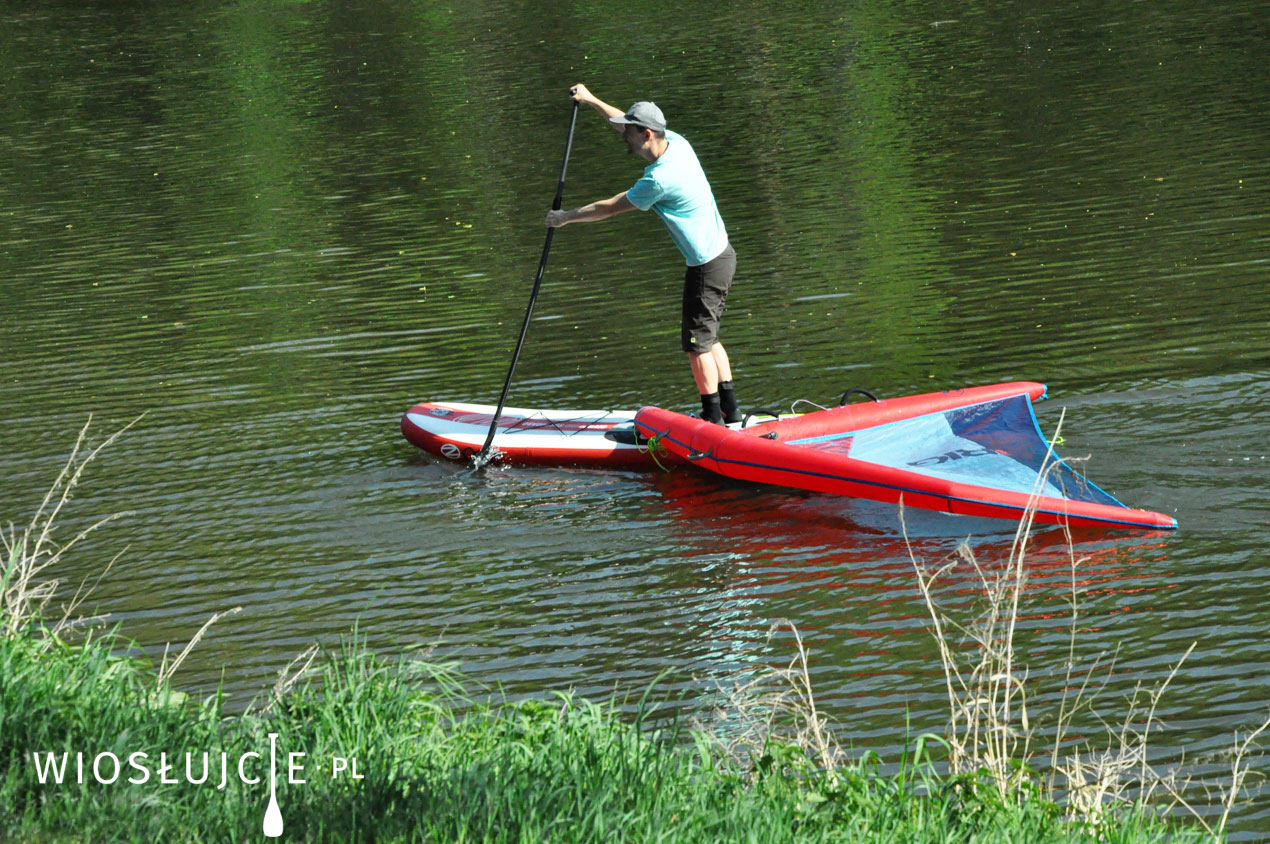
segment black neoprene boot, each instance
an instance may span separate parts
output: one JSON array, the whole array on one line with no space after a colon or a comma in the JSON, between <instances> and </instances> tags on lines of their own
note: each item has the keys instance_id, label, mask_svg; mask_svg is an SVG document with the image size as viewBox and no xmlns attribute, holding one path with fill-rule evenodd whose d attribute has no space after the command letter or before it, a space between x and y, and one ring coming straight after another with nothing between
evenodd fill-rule
<instances>
[{"instance_id":1,"label":"black neoprene boot","mask_svg":"<svg viewBox=\"0 0 1270 844\"><path fill-rule=\"evenodd\" d=\"M729 424L738 423L744 420L739 410L732 381L719 382L719 400L723 422Z\"/></svg>"},{"instance_id":2,"label":"black neoprene boot","mask_svg":"<svg viewBox=\"0 0 1270 844\"><path fill-rule=\"evenodd\" d=\"M701 395L702 409L702 419L717 424L723 424L724 420L721 410L720 397L720 393L716 392L714 393Z\"/></svg>"}]
</instances>

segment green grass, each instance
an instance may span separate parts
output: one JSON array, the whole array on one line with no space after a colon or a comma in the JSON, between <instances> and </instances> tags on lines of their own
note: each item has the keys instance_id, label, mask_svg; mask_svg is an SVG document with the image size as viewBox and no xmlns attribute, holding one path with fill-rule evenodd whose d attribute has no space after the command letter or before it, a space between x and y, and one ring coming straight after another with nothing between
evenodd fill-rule
<instances>
[{"instance_id":1,"label":"green grass","mask_svg":"<svg viewBox=\"0 0 1270 844\"><path fill-rule=\"evenodd\" d=\"M0 640L0 807L0 839L38 842L260 841L268 784L245 785L232 776L224 791L205 785L123 784L40 784L30 758L33 751L136 752L184 754L185 750L263 754L267 778L268 732L278 733L280 750L306 752L306 784L279 785L285 841L588 842L826 841L1133 842L1199 839L1139 813L1126 813L1096 831L1066 822L1059 808L1038 796L1007 805L973 776L939 777L927 760L883 776L875 759L825 771L801 746L771 739L749 761L728 757L710 732L668 726L653 730L642 714L622 716L615 701L599 705L566 697L515 703L478 704L466 698L454 668L416 660L386 661L354 641L321 657L311 673L263 712L226 716L217 697L196 703L175 692L144 663L116 656L127 643L107 635L72 645L35 627ZM315 766L333 755L357 758L364 780L333 779Z\"/></svg>"}]
</instances>

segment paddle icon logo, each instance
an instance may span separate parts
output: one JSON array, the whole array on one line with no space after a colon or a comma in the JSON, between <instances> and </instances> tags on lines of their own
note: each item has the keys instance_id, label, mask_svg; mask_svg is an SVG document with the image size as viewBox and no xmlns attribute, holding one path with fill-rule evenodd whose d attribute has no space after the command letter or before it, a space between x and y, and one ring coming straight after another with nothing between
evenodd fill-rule
<instances>
[{"instance_id":1,"label":"paddle icon logo","mask_svg":"<svg viewBox=\"0 0 1270 844\"><path fill-rule=\"evenodd\" d=\"M160 787L185 785L224 791L232 785L258 786L264 784L263 754L254 750L233 754L226 751L188 751L174 753L139 750L132 752L107 751L93 752L62 750L29 752L38 784L47 788L93 785L100 787ZM283 782L290 787L304 786L312 779L363 780L357 757L334 755L324 760L309 760L306 752L293 751L283 753ZM279 733L270 732L268 736L268 797L262 821L262 831L268 839L282 836L285 825L278 796L279 776Z\"/></svg>"},{"instance_id":2,"label":"paddle icon logo","mask_svg":"<svg viewBox=\"0 0 1270 844\"><path fill-rule=\"evenodd\" d=\"M276 733L270 733L268 737L270 742L270 791L269 800L263 821L263 832L266 837L280 837L284 828L284 824L276 796Z\"/></svg>"}]
</instances>

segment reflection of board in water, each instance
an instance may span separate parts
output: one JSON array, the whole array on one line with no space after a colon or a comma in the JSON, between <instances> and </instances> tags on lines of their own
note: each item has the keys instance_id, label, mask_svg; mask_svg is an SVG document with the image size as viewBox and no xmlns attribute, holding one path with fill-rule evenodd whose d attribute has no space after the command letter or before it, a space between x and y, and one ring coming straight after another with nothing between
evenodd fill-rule
<instances>
[{"instance_id":1,"label":"reflection of board in water","mask_svg":"<svg viewBox=\"0 0 1270 844\"><path fill-rule=\"evenodd\" d=\"M655 487L678 518L694 523L692 529L712 538L711 542L729 544L734 534L757 540L761 544L805 550L818 546L825 552L854 548L862 555L894 554L905 557L904 535L914 542L931 539L929 550L947 554L967 535L1008 542L1016 534L1017 524L998 519L964 516L905 507L902 527L896 503L821 494L787 487L738 481L701 472L675 471L658 475ZM1037 526L1037 537L1047 533L1046 526Z\"/></svg>"},{"instance_id":2,"label":"reflection of board in water","mask_svg":"<svg viewBox=\"0 0 1270 844\"><path fill-rule=\"evenodd\" d=\"M860 595L874 595L870 607L881 608L894 598L903 608L902 617L917 611L910 602L920 600L910 554L926 565L949 563L960 557L956 549L965 541L983 572L963 560L942 578L947 589L965 596L979 591L983 574L990 577L1011 564L1016 525L1002 521L906 509L904 531L900 530L896 505L717 480L704 473L674 472L658 476L654 486L676 522L680 541L700 552L684 554L685 563L698 562L696 571L740 592L732 593L739 603L750 602L759 591L805 591L826 607L854 606ZM1040 526L1028 537L1024 560L1029 575L1028 588L1049 592L1056 618L1071 611L1066 599L1074 576L1080 589L1097 589L1100 594L1140 595L1170 588L1178 575L1161 562L1165 533L1108 535L1103 528L1074 526L1070 531ZM882 623L880 611L866 626L902 638L908 634L904 625ZM844 598L839 590L849 590L854 597ZM1079 572L1073 573L1072 561L1079 561Z\"/></svg>"}]
</instances>

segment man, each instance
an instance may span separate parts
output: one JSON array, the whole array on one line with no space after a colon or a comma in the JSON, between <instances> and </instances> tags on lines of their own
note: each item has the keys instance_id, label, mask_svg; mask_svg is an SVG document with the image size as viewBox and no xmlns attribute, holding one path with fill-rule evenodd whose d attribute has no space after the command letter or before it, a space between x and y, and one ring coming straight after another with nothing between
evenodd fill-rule
<instances>
[{"instance_id":1,"label":"man","mask_svg":"<svg viewBox=\"0 0 1270 844\"><path fill-rule=\"evenodd\" d=\"M573 210L550 211L546 223L553 228L576 222L594 222L635 209L654 211L661 217L687 263L683 296L681 338L702 403L702 418L719 424L743 421L736 400L727 352L718 340L718 328L736 266L736 259L708 182L693 149L681 135L667 129L662 111L652 102L638 102L626 113L596 98L583 84L570 89L574 100L588 105L607 118L611 128L620 133L630 153L649 162L642 177L627 191Z\"/></svg>"}]
</instances>

